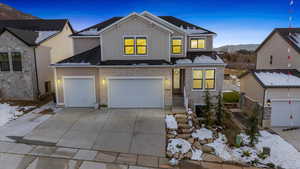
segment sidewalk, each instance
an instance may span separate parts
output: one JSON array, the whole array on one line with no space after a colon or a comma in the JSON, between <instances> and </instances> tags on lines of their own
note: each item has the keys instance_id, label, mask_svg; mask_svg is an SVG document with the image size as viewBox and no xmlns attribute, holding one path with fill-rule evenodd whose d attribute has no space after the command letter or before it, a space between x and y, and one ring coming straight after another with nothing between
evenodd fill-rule
<instances>
[{"instance_id":1,"label":"sidewalk","mask_svg":"<svg viewBox=\"0 0 300 169\"><path fill-rule=\"evenodd\" d=\"M140 169L163 168L174 168L168 165L168 159L160 157L131 154L110 152L77 149L51 146L42 146L30 145L6 142L0 142L0 169ZM199 162L193 161L186 165L182 165L176 168L193 169L200 168L207 169L256 169L227 164L208 162Z\"/></svg>"}]
</instances>

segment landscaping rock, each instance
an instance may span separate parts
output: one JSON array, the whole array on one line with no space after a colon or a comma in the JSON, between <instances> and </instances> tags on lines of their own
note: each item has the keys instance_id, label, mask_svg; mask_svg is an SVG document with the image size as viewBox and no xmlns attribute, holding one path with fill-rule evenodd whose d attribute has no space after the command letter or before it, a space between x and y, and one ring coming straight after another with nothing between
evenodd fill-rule
<instances>
[{"instance_id":1,"label":"landscaping rock","mask_svg":"<svg viewBox=\"0 0 300 169\"><path fill-rule=\"evenodd\" d=\"M174 154L174 158L179 159L180 155L180 153L176 152L178 153Z\"/></svg>"},{"instance_id":2,"label":"landscaping rock","mask_svg":"<svg viewBox=\"0 0 300 169\"><path fill-rule=\"evenodd\" d=\"M207 143L207 144L215 142L214 141L214 139L212 138L208 138L210 139L206 139Z\"/></svg>"},{"instance_id":3,"label":"landscaping rock","mask_svg":"<svg viewBox=\"0 0 300 169\"><path fill-rule=\"evenodd\" d=\"M202 156L203 161L212 162L220 162L218 163L222 162L222 159L218 157L217 156L212 154L204 153Z\"/></svg>"},{"instance_id":4,"label":"landscaping rock","mask_svg":"<svg viewBox=\"0 0 300 169\"><path fill-rule=\"evenodd\" d=\"M186 119L176 119L177 123L187 123L189 121Z\"/></svg>"},{"instance_id":5,"label":"landscaping rock","mask_svg":"<svg viewBox=\"0 0 300 169\"><path fill-rule=\"evenodd\" d=\"M167 134L167 138L170 139L174 139L176 136L177 135Z\"/></svg>"},{"instance_id":6,"label":"landscaping rock","mask_svg":"<svg viewBox=\"0 0 300 169\"><path fill-rule=\"evenodd\" d=\"M269 156L270 156L271 149L268 147L263 147L263 153Z\"/></svg>"},{"instance_id":7,"label":"landscaping rock","mask_svg":"<svg viewBox=\"0 0 300 169\"><path fill-rule=\"evenodd\" d=\"M191 134L192 130L190 129L180 129L179 132L183 134Z\"/></svg>"},{"instance_id":8,"label":"landscaping rock","mask_svg":"<svg viewBox=\"0 0 300 169\"><path fill-rule=\"evenodd\" d=\"M172 158L174 156L171 152L167 152L166 155L168 158Z\"/></svg>"},{"instance_id":9,"label":"landscaping rock","mask_svg":"<svg viewBox=\"0 0 300 169\"><path fill-rule=\"evenodd\" d=\"M205 153L210 153L214 152L214 148L206 145L203 145L202 147L202 151Z\"/></svg>"},{"instance_id":10,"label":"landscaping rock","mask_svg":"<svg viewBox=\"0 0 300 169\"><path fill-rule=\"evenodd\" d=\"M195 140L194 138L188 138L188 142L192 144L194 144Z\"/></svg>"},{"instance_id":11,"label":"landscaping rock","mask_svg":"<svg viewBox=\"0 0 300 169\"><path fill-rule=\"evenodd\" d=\"M192 156L192 152L189 152L185 154L185 158L186 158L190 159Z\"/></svg>"},{"instance_id":12,"label":"landscaping rock","mask_svg":"<svg viewBox=\"0 0 300 169\"><path fill-rule=\"evenodd\" d=\"M190 127L188 124L184 123L179 123L178 121L178 127L181 128L185 129L189 129Z\"/></svg>"},{"instance_id":13,"label":"landscaping rock","mask_svg":"<svg viewBox=\"0 0 300 169\"><path fill-rule=\"evenodd\" d=\"M188 116L184 114L176 114L175 117L177 119L187 119Z\"/></svg>"},{"instance_id":14,"label":"landscaping rock","mask_svg":"<svg viewBox=\"0 0 300 169\"><path fill-rule=\"evenodd\" d=\"M200 144L203 145L208 144L207 140L206 139L204 140L199 140Z\"/></svg>"},{"instance_id":15,"label":"landscaping rock","mask_svg":"<svg viewBox=\"0 0 300 169\"><path fill-rule=\"evenodd\" d=\"M187 139L191 137L191 134L179 134L175 137L178 138Z\"/></svg>"},{"instance_id":16,"label":"landscaping rock","mask_svg":"<svg viewBox=\"0 0 300 169\"><path fill-rule=\"evenodd\" d=\"M198 142L196 142L198 141L194 142L193 147L195 147L197 149L202 149L202 145Z\"/></svg>"}]
</instances>

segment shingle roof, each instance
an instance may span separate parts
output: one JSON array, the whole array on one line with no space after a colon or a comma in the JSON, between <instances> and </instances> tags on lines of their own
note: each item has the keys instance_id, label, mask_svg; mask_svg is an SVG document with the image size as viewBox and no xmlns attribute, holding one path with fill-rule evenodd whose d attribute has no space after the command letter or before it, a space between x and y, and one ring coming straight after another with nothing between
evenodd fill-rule
<instances>
[{"instance_id":1,"label":"shingle roof","mask_svg":"<svg viewBox=\"0 0 300 169\"><path fill-rule=\"evenodd\" d=\"M293 35L298 34L299 34L300 37L300 28L275 28L261 44L256 50L257 53L261 48L276 32L285 40L299 53L300 53L300 42L297 43L299 44L298 46L295 42L295 38L294 40Z\"/></svg>"},{"instance_id":2,"label":"shingle roof","mask_svg":"<svg viewBox=\"0 0 300 169\"><path fill-rule=\"evenodd\" d=\"M300 73L298 70L294 69L265 69L261 70L252 70L245 73L238 77L241 78L242 78L250 73L258 82L262 87L267 88L300 88L300 83L298 83L300 80ZM289 78L287 78L289 74L290 73L290 81L288 81ZM281 78L277 79L275 79L279 77ZM295 81L295 77L296 79L298 81ZM259 75L262 74L261 76ZM269 76L271 77L266 77Z\"/></svg>"},{"instance_id":3,"label":"shingle roof","mask_svg":"<svg viewBox=\"0 0 300 169\"><path fill-rule=\"evenodd\" d=\"M30 46L34 46L36 45L35 41L38 36L38 33L36 32L23 30L19 29L11 28L5 27L7 28L0 28L0 34L2 34L2 32L7 31L11 33L25 43Z\"/></svg>"},{"instance_id":4,"label":"shingle roof","mask_svg":"<svg viewBox=\"0 0 300 169\"><path fill-rule=\"evenodd\" d=\"M63 19L50 20L48 19L32 19L28 20L0 20L0 34L6 30L13 34L28 45L31 46L37 45L45 40L46 40L54 35L59 32L63 30L65 24L69 24L69 26L72 32L74 32L72 27L68 21L69 20ZM37 33L41 31L41 34ZM40 39L37 41L38 37ZM46 33L49 32L51 33Z\"/></svg>"},{"instance_id":5,"label":"shingle roof","mask_svg":"<svg viewBox=\"0 0 300 169\"><path fill-rule=\"evenodd\" d=\"M64 27L65 24L69 22L68 21L67 19L54 19L56 20L48 19L32 19L28 20L0 20L0 28L7 27L31 31L61 31Z\"/></svg>"},{"instance_id":6,"label":"shingle roof","mask_svg":"<svg viewBox=\"0 0 300 169\"><path fill-rule=\"evenodd\" d=\"M213 32L198 26L182 20L172 16L158 16L162 19L180 28L187 29L193 29L202 30L204 31L203 34L217 34ZM96 34L80 34L83 32L94 29L94 30L99 31L106 27L123 18L124 17L114 17L112 18L111 18L102 22L92 26L84 29L78 32L73 34L72 36L92 36Z\"/></svg>"},{"instance_id":7,"label":"shingle roof","mask_svg":"<svg viewBox=\"0 0 300 169\"><path fill-rule=\"evenodd\" d=\"M58 62L58 64L76 64L74 63L81 64L100 65L140 65L144 64L151 65L157 65L170 64L170 63L164 60L115 60L101 61L101 51L100 46L98 46L89 50L78 54L71 57Z\"/></svg>"}]
</instances>

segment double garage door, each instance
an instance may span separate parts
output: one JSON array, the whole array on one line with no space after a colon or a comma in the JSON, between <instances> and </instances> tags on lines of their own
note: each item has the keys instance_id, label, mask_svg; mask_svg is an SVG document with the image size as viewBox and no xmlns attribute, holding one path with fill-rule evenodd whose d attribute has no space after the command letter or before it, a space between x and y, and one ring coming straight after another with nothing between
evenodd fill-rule
<instances>
[{"instance_id":1,"label":"double garage door","mask_svg":"<svg viewBox=\"0 0 300 169\"><path fill-rule=\"evenodd\" d=\"M110 78L107 82L107 92L108 106L112 108L160 108L164 106L163 82L163 78L154 78L148 77L146 78ZM65 103L66 107L93 107L96 103L95 80L93 77L77 78L64 78L64 91Z\"/></svg>"},{"instance_id":2,"label":"double garage door","mask_svg":"<svg viewBox=\"0 0 300 169\"><path fill-rule=\"evenodd\" d=\"M300 101L292 101L290 105L288 101L279 101L275 100L277 101L272 101L272 105L271 124L273 126L300 126Z\"/></svg>"}]
</instances>

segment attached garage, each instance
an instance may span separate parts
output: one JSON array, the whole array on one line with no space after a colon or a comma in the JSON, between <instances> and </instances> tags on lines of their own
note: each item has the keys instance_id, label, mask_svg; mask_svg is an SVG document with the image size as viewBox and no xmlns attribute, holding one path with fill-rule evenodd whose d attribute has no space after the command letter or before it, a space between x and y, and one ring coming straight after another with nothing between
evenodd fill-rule
<instances>
[{"instance_id":1,"label":"attached garage","mask_svg":"<svg viewBox=\"0 0 300 169\"><path fill-rule=\"evenodd\" d=\"M271 125L274 126L300 126L300 101L294 100L290 102L291 104L286 100L273 100L272 102Z\"/></svg>"},{"instance_id":2,"label":"attached garage","mask_svg":"<svg viewBox=\"0 0 300 169\"><path fill-rule=\"evenodd\" d=\"M164 107L164 96L163 77L113 77L108 79L108 106L112 108L160 108Z\"/></svg>"},{"instance_id":3,"label":"attached garage","mask_svg":"<svg viewBox=\"0 0 300 169\"><path fill-rule=\"evenodd\" d=\"M63 79L64 99L65 103L65 107L94 107L96 103L95 82L95 78L92 76L83 76L79 77L69 76L64 76Z\"/></svg>"}]
</instances>

